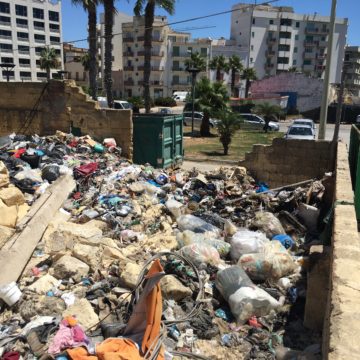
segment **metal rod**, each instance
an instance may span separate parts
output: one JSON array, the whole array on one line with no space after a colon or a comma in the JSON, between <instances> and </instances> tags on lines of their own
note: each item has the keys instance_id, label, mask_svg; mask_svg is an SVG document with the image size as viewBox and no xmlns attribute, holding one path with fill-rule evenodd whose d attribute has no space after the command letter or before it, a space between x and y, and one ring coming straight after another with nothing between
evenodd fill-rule
<instances>
[{"instance_id":1,"label":"metal rod","mask_svg":"<svg viewBox=\"0 0 360 360\"><path fill-rule=\"evenodd\" d=\"M328 45L327 50L327 55L325 72L323 93L320 117L320 121L318 139L323 140L325 139L326 131L326 126L328 111L328 102L330 81L331 69L331 65L333 45L335 25L336 19L336 12L337 0L332 0L332 5L330 22L329 37Z\"/></svg>"},{"instance_id":2,"label":"metal rod","mask_svg":"<svg viewBox=\"0 0 360 360\"><path fill-rule=\"evenodd\" d=\"M192 74L192 136L194 136L194 120L195 102L195 88L196 78L196 74L194 71Z\"/></svg>"}]
</instances>

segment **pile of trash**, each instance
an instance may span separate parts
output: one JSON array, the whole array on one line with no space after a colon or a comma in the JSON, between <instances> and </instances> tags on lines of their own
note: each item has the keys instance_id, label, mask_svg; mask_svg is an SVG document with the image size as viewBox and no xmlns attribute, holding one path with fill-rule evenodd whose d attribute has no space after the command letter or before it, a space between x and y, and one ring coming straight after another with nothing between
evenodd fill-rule
<instances>
[{"instance_id":1,"label":"pile of trash","mask_svg":"<svg viewBox=\"0 0 360 360\"><path fill-rule=\"evenodd\" d=\"M111 356L121 359L167 359L187 357L218 359L254 359L321 358L319 334L304 328L303 323L309 246L323 242L321 235L326 233L329 209L326 199L331 191L332 174L326 174L322 180L313 180L272 190L265 184L258 184L243 167L222 168L204 173L179 169L159 170L146 165L135 165L120 157L121 152L113 139L107 139L102 146L88 137L80 138L59 132L55 136L24 138L13 137L1 156L16 189L35 195L62 174L73 174L78 185L47 228L20 280L9 289L0 285L2 301L0 316L0 359L29 359L50 357L77 360L93 356L104 359ZM6 170L1 170L0 182L5 179L4 186L10 186ZM24 147L26 156L16 154Z\"/></svg>"}]
</instances>

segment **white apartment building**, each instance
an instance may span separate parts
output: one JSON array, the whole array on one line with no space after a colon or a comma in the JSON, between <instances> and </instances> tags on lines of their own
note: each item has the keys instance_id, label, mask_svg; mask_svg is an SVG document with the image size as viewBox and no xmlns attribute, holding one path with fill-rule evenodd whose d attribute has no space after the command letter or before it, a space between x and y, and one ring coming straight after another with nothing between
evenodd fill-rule
<instances>
[{"instance_id":1,"label":"white apartment building","mask_svg":"<svg viewBox=\"0 0 360 360\"><path fill-rule=\"evenodd\" d=\"M354 96L360 97L360 47L354 46L349 46L346 48L345 55L344 69L345 75L345 85L347 90Z\"/></svg>"},{"instance_id":2,"label":"white apartment building","mask_svg":"<svg viewBox=\"0 0 360 360\"><path fill-rule=\"evenodd\" d=\"M63 65L61 22L61 1L53 0L0 0L0 63L13 63L15 66L10 73L10 79L13 81L41 81L46 80L46 71L40 69L39 62L40 55L45 46L54 47L59 56L59 60ZM6 81L6 76L5 71L0 69L0 81ZM61 69L51 70L54 73Z\"/></svg>"},{"instance_id":3,"label":"white apartment building","mask_svg":"<svg viewBox=\"0 0 360 360\"><path fill-rule=\"evenodd\" d=\"M240 3L232 7L233 11L231 21L231 40L249 53L247 65L256 69L258 78L274 75L293 68L318 78L323 78L326 65L326 59L330 18L326 16L321 16L316 13L312 15L304 15L295 13L292 7L274 7L270 5L252 5ZM345 50L348 22L347 18L337 18L336 20L330 79L331 83L339 83L341 79L341 72Z\"/></svg>"}]
</instances>

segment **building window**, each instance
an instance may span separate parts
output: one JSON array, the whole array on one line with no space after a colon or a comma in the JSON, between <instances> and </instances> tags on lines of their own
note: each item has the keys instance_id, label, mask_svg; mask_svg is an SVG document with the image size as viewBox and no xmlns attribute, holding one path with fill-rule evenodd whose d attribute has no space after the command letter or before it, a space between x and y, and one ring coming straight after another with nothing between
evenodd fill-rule
<instances>
[{"instance_id":1,"label":"building window","mask_svg":"<svg viewBox=\"0 0 360 360\"><path fill-rule=\"evenodd\" d=\"M1 57L1 62L4 63L12 63L10 64L14 63L14 62L13 58L7 57Z\"/></svg>"},{"instance_id":2,"label":"building window","mask_svg":"<svg viewBox=\"0 0 360 360\"><path fill-rule=\"evenodd\" d=\"M12 51L12 44L4 44L0 43L0 50L5 51L3 52L7 52Z\"/></svg>"},{"instance_id":3,"label":"building window","mask_svg":"<svg viewBox=\"0 0 360 360\"><path fill-rule=\"evenodd\" d=\"M21 54L28 54L29 52L29 46L22 45L18 45L18 52Z\"/></svg>"},{"instance_id":4,"label":"building window","mask_svg":"<svg viewBox=\"0 0 360 360\"><path fill-rule=\"evenodd\" d=\"M297 53L298 51L298 47L294 47L294 53Z\"/></svg>"},{"instance_id":5,"label":"building window","mask_svg":"<svg viewBox=\"0 0 360 360\"><path fill-rule=\"evenodd\" d=\"M36 42L44 42L45 44L45 35L38 34L34 34L34 38Z\"/></svg>"},{"instance_id":6,"label":"building window","mask_svg":"<svg viewBox=\"0 0 360 360\"><path fill-rule=\"evenodd\" d=\"M305 53L312 53L313 52L313 48L311 47L306 47L305 49Z\"/></svg>"},{"instance_id":7,"label":"building window","mask_svg":"<svg viewBox=\"0 0 360 360\"><path fill-rule=\"evenodd\" d=\"M10 14L10 5L9 3L1 2L0 3L0 13L5 13Z\"/></svg>"},{"instance_id":8,"label":"building window","mask_svg":"<svg viewBox=\"0 0 360 360\"><path fill-rule=\"evenodd\" d=\"M291 32L280 32L280 38L285 39L291 39Z\"/></svg>"},{"instance_id":9,"label":"building window","mask_svg":"<svg viewBox=\"0 0 360 360\"><path fill-rule=\"evenodd\" d=\"M76 81L79 81L79 72L76 72Z\"/></svg>"},{"instance_id":10,"label":"building window","mask_svg":"<svg viewBox=\"0 0 360 360\"><path fill-rule=\"evenodd\" d=\"M42 9L37 8L33 8L33 18L40 19L44 19L44 10Z\"/></svg>"},{"instance_id":11,"label":"building window","mask_svg":"<svg viewBox=\"0 0 360 360\"><path fill-rule=\"evenodd\" d=\"M172 80L173 84L174 85L178 85L179 83L179 76L177 75L173 75L173 82Z\"/></svg>"},{"instance_id":12,"label":"building window","mask_svg":"<svg viewBox=\"0 0 360 360\"><path fill-rule=\"evenodd\" d=\"M22 27L27 27L28 25L28 20L26 19L17 18L16 21L17 26Z\"/></svg>"},{"instance_id":13,"label":"building window","mask_svg":"<svg viewBox=\"0 0 360 360\"><path fill-rule=\"evenodd\" d=\"M17 36L18 40L27 41L29 38L29 34L24 32L17 32Z\"/></svg>"},{"instance_id":14,"label":"building window","mask_svg":"<svg viewBox=\"0 0 360 360\"><path fill-rule=\"evenodd\" d=\"M290 45L283 44L279 44L278 49L280 51L290 51Z\"/></svg>"},{"instance_id":15,"label":"building window","mask_svg":"<svg viewBox=\"0 0 360 360\"><path fill-rule=\"evenodd\" d=\"M326 41L326 37L322 36L321 39L321 41Z\"/></svg>"},{"instance_id":16,"label":"building window","mask_svg":"<svg viewBox=\"0 0 360 360\"><path fill-rule=\"evenodd\" d=\"M274 24L274 20L272 19L270 19L269 22L270 25L273 25Z\"/></svg>"},{"instance_id":17,"label":"building window","mask_svg":"<svg viewBox=\"0 0 360 360\"><path fill-rule=\"evenodd\" d=\"M43 30L45 29L45 25L44 22L34 21L34 28L37 30Z\"/></svg>"},{"instance_id":18,"label":"building window","mask_svg":"<svg viewBox=\"0 0 360 360\"><path fill-rule=\"evenodd\" d=\"M305 59L304 61L304 65L311 65L312 63L311 59Z\"/></svg>"},{"instance_id":19,"label":"building window","mask_svg":"<svg viewBox=\"0 0 360 360\"><path fill-rule=\"evenodd\" d=\"M46 72L37 72L37 78L43 79L47 77L47 76Z\"/></svg>"},{"instance_id":20,"label":"building window","mask_svg":"<svg viewBox=\"0 0 360 360\"><path fill-rule=\"evenodd\" d=\"M3 25L10 25L11 23L11 18L6 16L0 16L0 24Z\"/></svg>"},{"instance_id":21,"label":"building window","mask_svg":"<svg viewBox=\"0 0 360 360\"><path fill-rule=\"evenodd\" d=\"M86 81L87 80L87 76L86 72L83 72L83 81Z\"/></svg>"},{"instance_id":22,"label":"building window","mask_svg":"<svg viewBox=\"0 0 360 360\"><path fill-rule=\"evenodd\" d=\"M289 64L289 58L285 57L278 57L277 63L280 64Z\"/></svg>"},{"instance_id":23,"label":"building window","mask_svg":"<svg viewBox=\"0 0 360 360\"><path fill-rule=\"evenodd\" d=\"M60 29L59 25L58 24L54 24L50 23L49 26L50 31L58 32Z\"/></svg>"},{"instance_id":24,"label":"building window","mask_svg":"<svg viewBox=\"0 0 360 360\"><path fill-rule=\"evenodd\" d=\"M173 46L173 56L179 56L180 54L180 48L177 46Z\"/></svg>"},{"instance_id":25,"label":"building window","mask_svg":"<svg viewBox=\"0 0 360 360\"><path fill-rule=\"evenodd\" d=\"M256 21L255 17L253 17L252 22L253 25L255 25Z\"/></svg>"},{"instance_id":26,"label":"building window","mask_svg":"<svg viewBox=\"0 0 360 360\"><path fill-rule=\"evenodd\" d=\"M299 35L297 33L295 36L295 40L298 41L299 39Z\"/></svg>"},{"instance_id":27,"label":"building window","mask_svg":"<svg viewBox=\"0 0 360 360\"><path fill-rule=\"evenodd\" d=\"M37 55L41 55L41 54L44 49L43 47L37 47L35 48L35 52Z\"/></svg>"},{"instance_id":28,"label":"building window","mask_svg":"<svg viewBox=\"0 0 360 360\"><path fill-rule=\"evenodd\" d=\"M253 58L250 58L250 63L253 63Z\"/></svg>"},{"instance_id":29,"label":"building window","mask_svg":"<svg viewBox=\"0 0 360 360\"><path fill-rule=\"evenodd\" d=\"M256 37L255 36L255 32L252 32L252 38Z\"/></svg>"},{"instance_id":30,"label":"building window","mask_svg":"<svg viewBox=\"0 0 360 360\"><path fill-rule=\"evenodd\" d=\"M50 37L50 43L52 44L56 44L60 43L60 39L59 37L51 36Z\"/></svg>"},{"instance_id":31,"label":"building window","mask_svg":"<svg viewBox=\"0 0 360 360\"><path fill-rule=\"evenodd\" d=\"M0 28L0 38L5 39L11 39L12 35L11 31L7 30L1 30Z\"/></svg>"},{"instance_id":32,"label":"building window","mask_svg":"<svg viewBox=\"0 0 360 360\"><path fill-rule=\"evenodd\" d=\"M31 72L26 72L20 71L20 77L23 78L31 78Z\"/></svg>"},{"instance_id":33,"label":"building window","mask_svg":"<svg viewBox=\"0 0 360 360\"><path fill-rule=\"evenodd\" d=\"M208 53L207 48L201 48L200 52L201 56L202 56L206 57Z\"/></svg>"},{"instance_id":34,"label":"building window","mask_svg":"<svg viewBox=\"0 0 360 360\"><path fill-rule=\"evenodd\" d=\"M296 28L299 28L300 26L300 22L296 22Z\"/></svg>"},{"instance_id":35,"label":"building window","mask_svg":"<svg viewBox=\"0 0 360 360\"><path fill-rule=\"evenodd\" d=\"M292 26L292 20L290 19L280 19L280 25L283 26Z\"/></svg>"},{"instance_id":36,"label":"building window","mask_svg":"<svg viewBox=\"0 0 360 360\"><path fill-rule=\"evenodd\" d=\"M59 22L59 13L54 11L49 11L49 21Z\"/></svg>"},{"instance_id":37,"label":"building window","mask_svg":"<svg viewBox=\"0 0 360 360\"><path fill-rule=\"evenodd\" d=\"M61 50L59 49L55 49L55 54L60 55L61 55Z\"/></svg>"},{"instance_id":38,"label":"building window","mask_svg":"<svg viewBox=\"0 0 360 360\"><path fill-rule=\"evenodd\" d=\"M16 15L21 16L27 17L27 7L25 6L20 5L16 5L15 7L16 13Z\"/></svg>"},{"instance_id":39,"label":"building window","mask_svg":"<svg viewBox=\"0 0 360 360\"><path fill-rule=\"evenodd\" d=\"M293 60L293 66L297 65L297 61L295 60Z\"/></svg>"},{"instance_id":40,"label":"building window","mask_svg":"<svg viewBox=\"0 0 360 360\"><path fill-rule=\"evenodd\" d=\"M22 65L30 65L30 59L19 59L19 64Z\"/></svg>"},{"instance_id":41,"label":"building window","mask_svg":"<svg viewBox=\"0 0 360 360\"><path fill-rule=\"evenodd\" d=\"M254 45L251 45L251 51L254 51Z\"/></svg>"}]
</instances>

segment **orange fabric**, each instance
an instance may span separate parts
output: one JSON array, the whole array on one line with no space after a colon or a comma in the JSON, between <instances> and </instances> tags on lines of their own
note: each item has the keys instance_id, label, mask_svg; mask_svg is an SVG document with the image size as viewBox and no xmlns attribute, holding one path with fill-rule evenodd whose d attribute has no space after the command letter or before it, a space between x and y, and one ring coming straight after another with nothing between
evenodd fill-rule
<instances>
[{"instance_id":1,"label":"orange fabric","mask_svg":"<svg viewBox=\"0 0 360 360\"><path fill-rule=\"evenodd\" d=\"M76 326L78 322L75 318L71 316L68 316L64 318L65 322L66 320L67 322L68 323L70 327L72 327Z\"/></svg>"}]
</instances>

